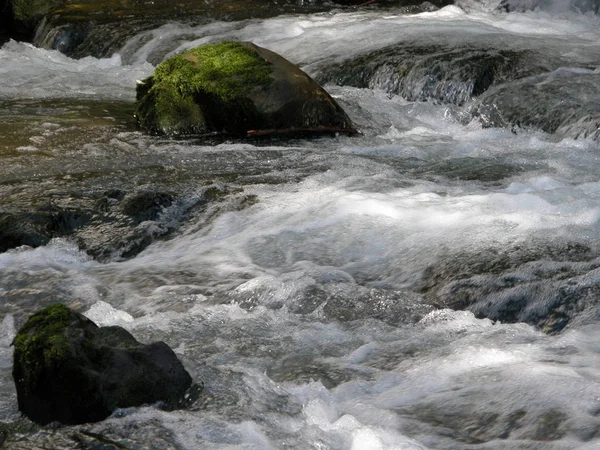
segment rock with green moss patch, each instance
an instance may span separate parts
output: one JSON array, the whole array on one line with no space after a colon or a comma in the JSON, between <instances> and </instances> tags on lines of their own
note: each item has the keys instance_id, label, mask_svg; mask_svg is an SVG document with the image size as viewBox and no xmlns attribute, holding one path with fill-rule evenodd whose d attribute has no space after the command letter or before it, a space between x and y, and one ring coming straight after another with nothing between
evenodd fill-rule
<instances>
[{"instance_id":1,"label":"rock with green moss patch","mask_svg":"<svg viewBox=\"0 0 600 450\"><path fill-rule=\"evenodd\" d=\"M184 134L223 133L235 136L287 133L341 133L352 134L356 132L350 119L334 99L306 74L296 66L277 54L248 42L222 42L217 44L209 44L192 49L171 58L159 65L152 76L141 82L137 89L136 117L142 129L155 134L179 135Z\"/></svg>"},{"instance_id":2,"label":"rock with green moss patch","mask_svg":"<svg viewBox=\"0 0 600 450\"><path fill-rule=\"evenodd\" d=\"M139 343L131 334L121 327L98 327L89 319L61 304L54 304L31 316L19 331L14 341L14 355L13 376L17 391L19 409L32 420L42 425L52 422L74 424L99 421L109 416L115 409L162 402L166 407L175 407L181 402L193 380L171 349L163 341L146 345Z\"/></svg>"}]
</instances>

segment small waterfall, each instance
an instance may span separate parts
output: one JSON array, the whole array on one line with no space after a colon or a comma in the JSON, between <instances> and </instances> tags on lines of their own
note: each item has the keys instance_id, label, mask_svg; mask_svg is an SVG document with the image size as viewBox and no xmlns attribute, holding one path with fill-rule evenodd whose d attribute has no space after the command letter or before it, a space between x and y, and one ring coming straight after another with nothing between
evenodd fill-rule
<instances>
[{"instance_id":1,"label":"small waterfall","mask_svg":"<svg viewBox=\"0 0 600 450\"><path fill-rule=\"evenodd\" d=\"M502 0L499 6L500 9L506 11L515 11L520 12L533 10L537 9L553 13L575 12L584 14L591 12L598 14L600 10L600 0Z\"/></svg>"}]
</instances>

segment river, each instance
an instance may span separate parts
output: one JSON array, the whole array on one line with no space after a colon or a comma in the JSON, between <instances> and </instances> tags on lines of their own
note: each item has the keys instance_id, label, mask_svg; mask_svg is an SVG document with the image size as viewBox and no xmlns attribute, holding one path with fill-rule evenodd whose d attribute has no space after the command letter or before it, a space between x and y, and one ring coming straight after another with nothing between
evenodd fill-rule
<instances>
[{"instance_id":1,"label":"river","mask_svg":"<svg viewBox=\"0 0 600 450\"><path fill-rule=\"evenodd\" d=\"M8 41L0 49L0 208L22 221L49 210L68 232L0 253L0 441L6 449L288 449L417 450L428 449L600 449L600 245L600 17L551 4L534 11L498 12L493 1L466 0L436 11L408 14L393 8L367 8L198 25L172 23L138 33L112 55L75 59L22 42ZM312 139L240 141L160 138L139 133L132 118L136 81L150 75L156 63L186 48L227 39L248 40L282 54L318 80L341 104L363 134ZM161 340L169 343L204 390L199 399L183 410L165 412L155 405L118 411L98 424L38 429L19 416L12 377L12 338L28 313L57 300L76 308L99 324L120 324L143 342ZM139 199L150 198L151 213L125 217Z\"/></svg>"}]
</instances>

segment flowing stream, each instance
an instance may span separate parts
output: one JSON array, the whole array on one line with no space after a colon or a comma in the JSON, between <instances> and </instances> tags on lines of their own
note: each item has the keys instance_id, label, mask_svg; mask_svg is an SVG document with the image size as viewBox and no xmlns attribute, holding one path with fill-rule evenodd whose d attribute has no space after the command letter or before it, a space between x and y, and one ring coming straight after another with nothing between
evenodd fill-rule
<instances>
[{"instance_id":1,"label":"flowing stream","mask_svg":"<svg viewBox=\"0 0 600 450\"><path fill-rule=\"evenodd\" d=\"M171 23L128 39L114 54L75 60L55 51L9 40L0 49L0 211L22 220L51 210L56 228L69 231L0 253L0 442L6 449L350 449L354 450L429 449L597 449L600 442L600 194L600 16L554 5L532 11L499 12L494 1L467 1L435 11L407 14L400 10L371 8L198 25ZM186 48L226 39L248 40L282 54L327 87L362 132L361 136L241 142L164 139L137 132L132 116L136 80L149 76L158 62ZM12 339L28 313L56 301L65 302L101 325L120 324L143 342L162 340L171 346L204 391L187 409L167 412L154 405L118 411L100 424L39 429L20 417L11 375ZM151 213L125 220L138 201L150 198Z\"/></svg>"}]
</instances>

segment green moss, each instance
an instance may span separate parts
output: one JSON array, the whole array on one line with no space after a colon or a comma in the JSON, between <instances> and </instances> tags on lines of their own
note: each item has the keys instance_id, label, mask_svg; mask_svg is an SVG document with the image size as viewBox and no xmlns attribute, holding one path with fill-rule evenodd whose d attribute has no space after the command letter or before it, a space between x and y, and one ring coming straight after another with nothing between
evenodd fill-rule
<instances>
[{"instance_id":1,"label":"green moss","mask_svg":"<svg viewBox=\"0 0 600 450\"><path fill-rule=\"evenodd\" d=\"M64 334L64 329L70 325L73 316L73 312L69 308L62 304L55 304L47 307L30 317L19 331L14 341L15 351L15 359L19 358L19 360L24 364L25 374L30 370L37 370L37 356L41 352L43 355L45 364L51 366L64 358L69 349L69 345Z\"/></svg>"},{"instance_id":2,"label":"green moss","mask_svg":"<svg viewBox=\"0 0 600 450\"><path fill-rule=\"evenodd\" d=\"M136 116L142 128L146 129L154 133L178 134L180 132L189 132L200 133L204 131L205 127L205 120L199 105L195 102L193 97L184 97L171 85L167 83L160 83L149 89L141 98L137 107Z\"/></svg>"},{"instance_id":3,"label":"green moss","mask_svg":"<svg viewBox=\"0 0 600 450\"><path fill-rule=\"evenodd\" d=\"M271 76L271 65L253 49L242 43L228 41L215 44L209 44L192 49L173 57L159 65L152 76L137 87L137 105L135 114L142 128L153 133L177 134L186 133L202 133L210 130L246 133L250 123L254 123L256 113L253 102L246 96L255 88L268 85L274 80ZM210 117L210 124L205 119Z\"/></svg>"},{"instance_id":4,"label":"green moss","mask_svg":"<svg viewBox=\"0 0 600 450\"><path fill-rule=\"evenodd\" d=\"M153 74L155 83L165 82L175 87L184 97L193 96L200 92L204 92L215 95L226 102L245 96L255 87L268 84L272 81L270 65L253 50L240 43L228 41L215 44L209 44L189 50L166 61L158 66Z\"/></svg>"},{"instance_id":5,"label":"green moss","mask_svg":"<svg viewBox=\"0 0 600 450\"><path fill-rule=\"evenodd\" d=\"M158 125L161 129L166 130L203 128L204 124L204 117L198 105L194 102L193 98L180 95L172 86L162 86L158 88L156 103L157 112L159 119Z\"/></svg>"}]
</instances>

